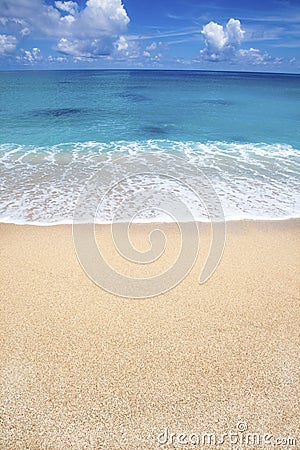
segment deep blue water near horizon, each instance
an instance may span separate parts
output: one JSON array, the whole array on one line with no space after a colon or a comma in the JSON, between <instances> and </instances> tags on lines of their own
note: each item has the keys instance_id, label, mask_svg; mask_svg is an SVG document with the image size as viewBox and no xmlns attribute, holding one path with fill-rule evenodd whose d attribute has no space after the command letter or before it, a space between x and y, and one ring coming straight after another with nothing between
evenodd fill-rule
<instances>
[{"instance_id":1,"label":"deep blue water near horizon","mask_svg":"<svg viewBox=\"0 0 300 450\"><path fill-rule=\"evenodd\" d=\"M208 141L285 143L299 147L300 139L297 127L300 121L299 105L300 97L300 75L229 72L134 70L68 70L64 71L38 71L0 72L0 143L14 142L19 144L52 145L67 142L85 142L89 141L108 142L124 140L129 141L168 138L181 141Z\"/></svg>"},{"instance_id":2,"label":"deep blue water near horizon","mask_svg":"<svg viewBox=\"0 0 300 450\"><path fill-rule=\"evenodd\" d=\"M48 223L71 222L78 190L83 186L89 174L116 156L149 151L170 152L184 157L207 174L219 195L228 219L259 218L263 219L299 217L299 192L300 106L300 75L284 74L149 70L72 70L68 71L36 71L0 72L0 161L1 183L0 221L13 222ZM117 205L112 201L111 209Z\"/></svg>"}]
</instances>

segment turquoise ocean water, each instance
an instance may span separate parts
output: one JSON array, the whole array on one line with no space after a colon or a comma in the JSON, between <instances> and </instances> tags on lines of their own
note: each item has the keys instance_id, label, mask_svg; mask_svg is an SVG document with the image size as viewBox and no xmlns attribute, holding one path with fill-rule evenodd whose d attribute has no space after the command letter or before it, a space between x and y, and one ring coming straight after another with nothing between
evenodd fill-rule
<instances>
[{"instance_id":1,"label":"turquoise ocean water","mask_svg":"<svg viewBox=\"0 0 300 450\"><path fill-rule=\"evenodd\" d=\"M178 71L52 71L0 72L0 222L50 224L71 222L78 194L92 173L119 156L143 155L150 151L173 154L185 157L188 163L202 170L207 175L219 196L227 219L281 219L300 216L299 178L300 158L300 75ZM116 206L117 197L107 204L101 221L109 221L110 213ZM196 219L205 219L194 204Z\"/></svg>"}]
</instances>

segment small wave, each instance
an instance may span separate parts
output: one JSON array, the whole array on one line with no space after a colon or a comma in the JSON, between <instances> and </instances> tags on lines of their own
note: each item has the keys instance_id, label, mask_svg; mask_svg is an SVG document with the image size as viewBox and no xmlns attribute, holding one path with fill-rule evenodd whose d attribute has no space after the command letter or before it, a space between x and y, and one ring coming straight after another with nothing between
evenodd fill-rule
<instances>
[{"instance_id":1,"label":"small wave","mask_svg":"<svg viewBox=\"0 0 300 450\"><path fill-rule=\"evenodd\" d=\"M287 144L243 143L232 143L219 141L205 142L184 142L161 139L155 140L129 142L125 141L107 143L93 142L80 142L41 147L10 144L0 144L0 170L1 174L0 189L1 194L0 209L0 221L7 223L24 223L42 225L71 223L79 193L89 178L105 164L111 164L116 157L138 155L142 158L148 152L169 153L184 157L187 163L199 169L209 178L221 201L227 220L279 220L299 217L300 209L299 177L300 169L299 150ZM166 183L189 205L197 220L208 221L207 217L195 198L183 188ZM104 207L96 221L103 223L109 223L114 212L124 199L120 193L116 193ZM136 221L145 222L167 221L167 218L152 213L137 217ZM143 182L147 184L155 182L144 177ZM138 187L132 183L131 188L133 194ZM190 180L186 180L188 186Z\"/></svg>"}]
</instances>

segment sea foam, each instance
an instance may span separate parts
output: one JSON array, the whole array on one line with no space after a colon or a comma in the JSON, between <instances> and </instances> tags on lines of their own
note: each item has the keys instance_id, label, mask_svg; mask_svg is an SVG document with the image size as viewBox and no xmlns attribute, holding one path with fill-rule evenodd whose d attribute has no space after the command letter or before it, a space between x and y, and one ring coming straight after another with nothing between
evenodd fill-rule
<instances>
[{"instance_id":1,"label":"sea foam","mask_svg":"<svg viewBox=\"0 0 300 450\"><path fill-rule=\"evenodd\" d=\"M1 197L0 206L0 222L25 224L52 225L64 223L72 223L75 207L80 193L90 178L105 165L110 164L112 181L118 182L117 175L113 170L115 158L125 156L129 159L138 156L142 159L147 157L147 153L155 152L163 158L163 154L173 154L185 159L185 164L195 167L209 179L221 202L227 220L241 220L245 219L276 220L299 217L300 209L299 179L300 167L299 150L289 145L282 144L213 142L185 142L166 140L128 141L106 143L94 142L80 142L41 147L10 144L0 144ZM122 189L116 188L101 204L95 218L96 222L110 223L116 210L122 205L126 207L124 200L124 192L129 188L131 196L143 186L160 185L167 193L170 189L185 202L192 212L196 220L203 221L209 220L204 207L189 188L190 179L186 179L186 185L166 178L161 185L160 173L155 177L142 173L138 178L126 182ZM134 221L145 222L153 221L164 222L173 220L157 210L154 199L152 209L136 215Z\"/></svg>"}]
</instances>

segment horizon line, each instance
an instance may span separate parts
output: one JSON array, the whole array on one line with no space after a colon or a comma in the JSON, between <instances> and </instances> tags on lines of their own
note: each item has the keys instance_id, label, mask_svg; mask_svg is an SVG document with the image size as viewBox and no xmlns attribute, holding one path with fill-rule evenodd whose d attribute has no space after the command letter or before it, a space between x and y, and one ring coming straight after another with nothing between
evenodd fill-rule
<instances>
[{"instance_id":1,"label":"horizon line","mask_svg":"<svg viewBox=\"0 0 300 450\"><path fill-rule=\"evenodd\" d=\"M232 73L265 74L288 75L294 75L299 76L300 72L277 72L267 71L235 70L221 70L203 69L167 68L55 68L57 69L51 68L27 69L22 68L18 69L0 69L0 73L23 72L51 72L90 71L109 71L113 72L120 71L140 71L173 72L195 72Z\"/></svg>"}]
</instances>

